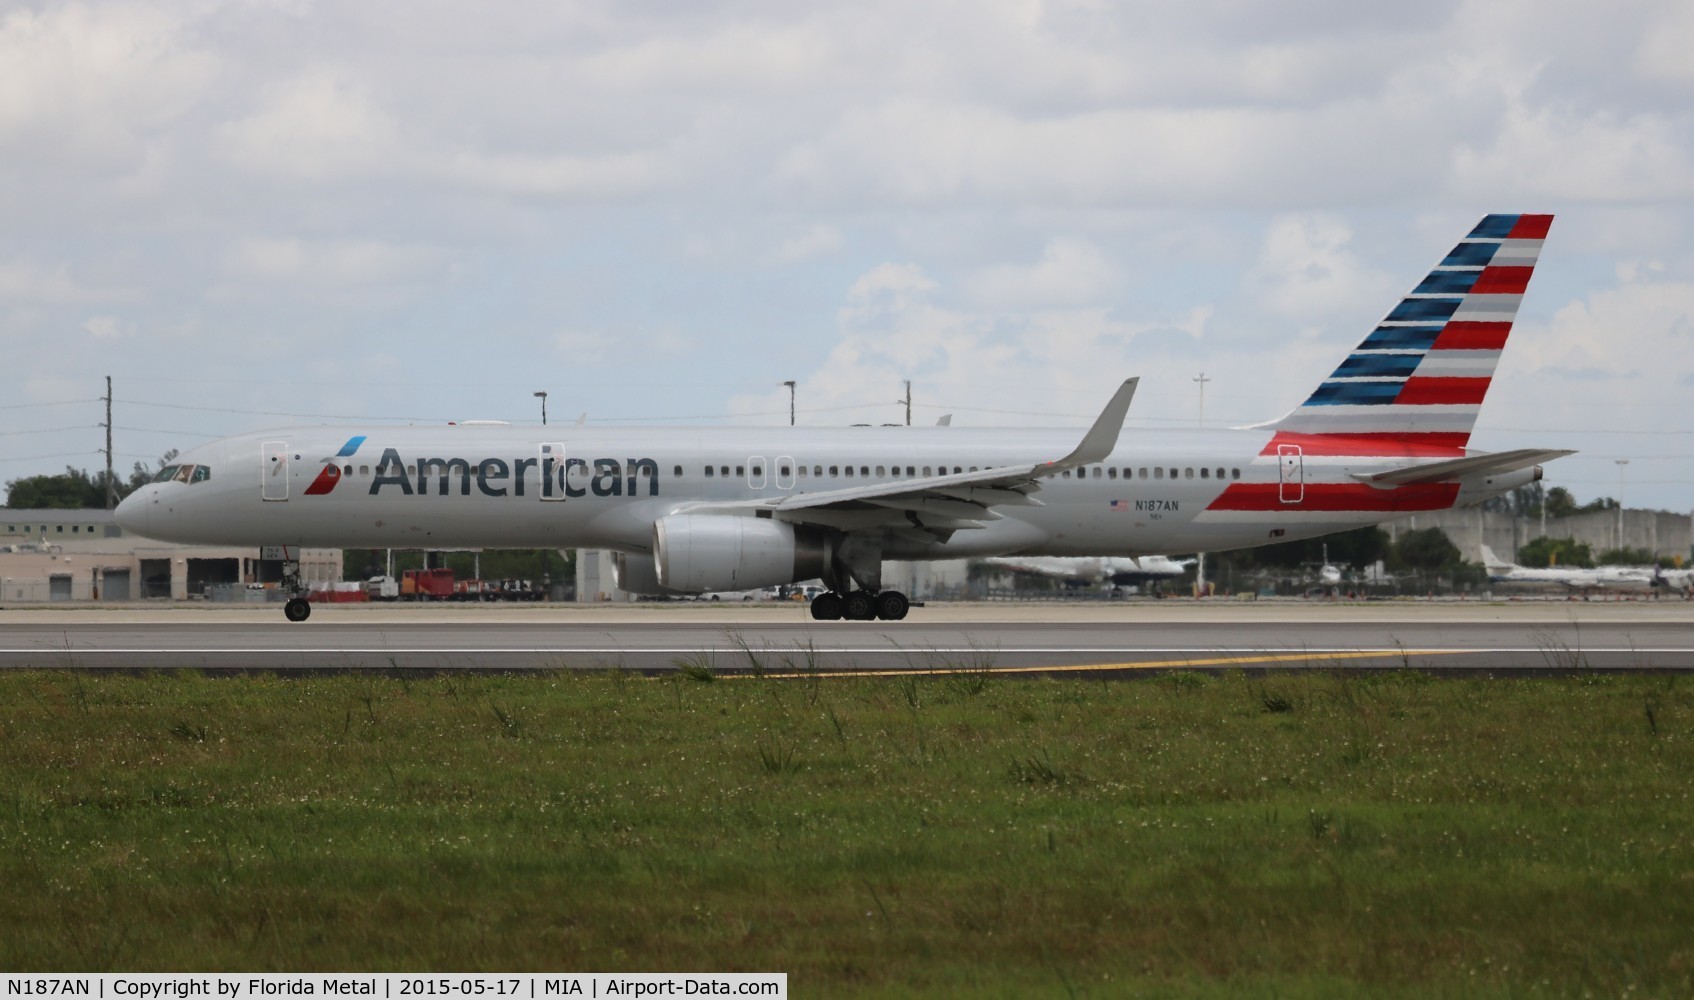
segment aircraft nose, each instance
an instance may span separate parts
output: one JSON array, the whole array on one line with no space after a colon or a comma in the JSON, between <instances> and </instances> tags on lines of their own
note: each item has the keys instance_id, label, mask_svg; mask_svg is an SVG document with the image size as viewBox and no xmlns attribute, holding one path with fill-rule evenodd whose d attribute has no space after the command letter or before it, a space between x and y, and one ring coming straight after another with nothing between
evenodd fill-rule
<instances>
[{"instance_id":1,"label":"aircraft nose","mask_svg":"<svg viewBox=\"0 0 1694 1000\"><path fill-rule=\"evenodd\" d=\"M147 532L153 489L150 485L137 490L121 502L114 511L114 517L120 527L126 532L145 536Z\"/></svg>"}]
</instances>

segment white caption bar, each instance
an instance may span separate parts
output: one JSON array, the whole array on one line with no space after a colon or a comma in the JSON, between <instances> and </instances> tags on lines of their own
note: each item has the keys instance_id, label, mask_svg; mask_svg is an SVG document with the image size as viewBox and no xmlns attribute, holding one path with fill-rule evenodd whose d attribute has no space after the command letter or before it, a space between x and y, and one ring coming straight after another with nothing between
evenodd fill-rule
<instances>
[{"instance_id":1,"label":"white caption bar","mask_svg":"<svg viewBox=\"0 0 1694 1000\"><path fill-rule=\"evenodd\" d=\"M96 1000L249 1000L303 997L365 997L401 1000L416 998L469 998L529 1000L552 998L597 998L740 997L787 998L787 973L568 973L546 974L231 974L137 974L105 973L69 975L6 975L0 978L4 998L84 997Z\"/></svg>"}]
</instances>

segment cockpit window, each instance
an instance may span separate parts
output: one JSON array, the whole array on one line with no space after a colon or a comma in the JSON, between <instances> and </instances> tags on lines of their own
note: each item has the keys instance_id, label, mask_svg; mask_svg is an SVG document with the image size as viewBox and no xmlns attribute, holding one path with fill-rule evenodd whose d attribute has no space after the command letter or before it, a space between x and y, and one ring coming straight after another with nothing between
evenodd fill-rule
<instances>
[{"instance_id":1,"label":"cockpit window","mask_svg":"<svg viewBox=\"0 0 1694 1000\"><path fill-rule=\"evenodd\" d=\"M184 465L179 468L174 480L183 483L187 483L191 481L193 471L195 467L192 465Z\"/></svg>"},{"instance_id":2,"label":"cockpit window","mask_svg":"<svg viewBox=\"0 0 1694 1000\"><path fill-rule=\"evenodd\" d=\"M211 473L208 466L198 465L193 467L192 482L196 483L206 482L210 479Z\"/></svg>"},{"instance_id":3,"label":"cockpit window","mask_svg":"<svg viewBox=\"0 0 1694 1000\"><path fill-rule=\"evenodd\" d=\"M175 478L180 466L176 465L167 465L156 474L152 481L154 483L161 483L168 482Z\"/></svg>"}]
</instances>

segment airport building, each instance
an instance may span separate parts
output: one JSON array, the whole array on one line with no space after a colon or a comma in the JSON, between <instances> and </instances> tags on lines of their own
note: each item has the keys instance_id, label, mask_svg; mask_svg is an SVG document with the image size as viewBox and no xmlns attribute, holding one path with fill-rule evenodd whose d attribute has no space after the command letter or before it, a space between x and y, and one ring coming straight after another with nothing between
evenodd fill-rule
<instances>
[{"instance_id":1,"label":"airport building","mask_svg":"<svg viewBox=\"0 0 1694 1000\"><path fill-rule=\"evenodd\" d=\"M113 601L224 598L251 585L259 587L279 581L282 574L281 552L257 548L189 546L163 543L125 533L108 510L0 509L0 602ZM340 581L343 556L340 549L302 549L299 553L303 580Z\"/></svg>"}]
</instances>

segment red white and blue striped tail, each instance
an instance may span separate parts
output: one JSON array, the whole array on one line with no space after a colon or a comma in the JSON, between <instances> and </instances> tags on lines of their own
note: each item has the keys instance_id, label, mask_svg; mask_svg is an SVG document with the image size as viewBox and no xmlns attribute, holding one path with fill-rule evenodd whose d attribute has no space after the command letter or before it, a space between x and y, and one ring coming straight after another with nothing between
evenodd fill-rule
<instances>
[{"instance_id":1,"label":"red white and blue striped tail","mask_svg":"<svg viewBox=\"0 0 1694 1000\"><path fill-rule=\"evenodd\" d=\"M1462 455L1553 217L1549 215L1490 214L1486 217L1403 299L1302 405L1274 424L1278 442L1300 443L1307 454L1395 454Z\"/></svg>"}]
</instances>

